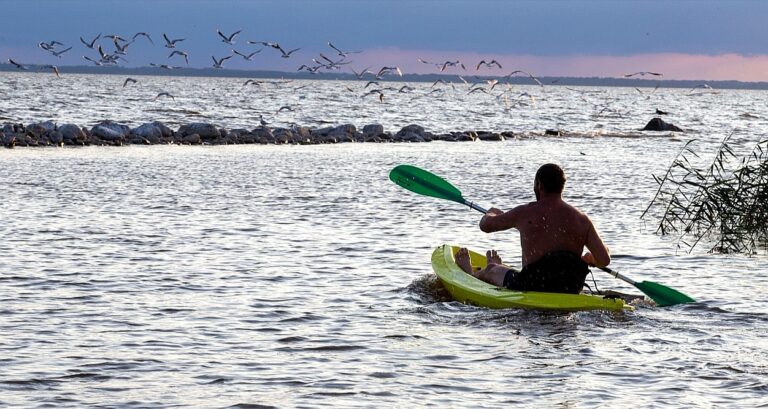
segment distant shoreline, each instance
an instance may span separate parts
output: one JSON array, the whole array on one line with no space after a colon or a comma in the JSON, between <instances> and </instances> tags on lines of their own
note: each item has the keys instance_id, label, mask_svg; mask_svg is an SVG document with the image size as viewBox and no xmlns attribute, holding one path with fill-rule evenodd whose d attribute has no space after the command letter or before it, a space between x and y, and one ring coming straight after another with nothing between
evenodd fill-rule
<instances>
[{"instance_id":1,"label":"distant shoreline","mask_svg":"<svg viewBox=\"0 0 768 409\"><path fill-rule=\"evenodd\" d=\"M187 68L167 69L152 67L139 67L133 68L123 67L59 66L58 70L62 74L132 75L137 76L172 76L195 77L252 78L273 78L319 80L334 80L349 81L374 79L371 75L359 80L354 74L342 72L330 73L326 72L314 74L303 72L201 68ZM675 88L690 89L706 84L715 89L758 90L768 90L768 82L747 82L732 80L725 81L683 80L663 80L634 78L586 77L537 77L543 85L610 87ZM401 76L387 76L377 81L416 82L434 82L439 80L456 82L460 81L457 74L448 75L440 74L405 74ZM1 63L0 72L16 72L39 73L43 75L54 75L43 65L29 65L30 70L22 71L10 64ZM527 76L514 76L509 78L508 83L523 85L537 85ZM482 82L488 79L498 79L500 76L477 76L468 72L462 76L469 82Z\"/></svg>"}]
</instances>

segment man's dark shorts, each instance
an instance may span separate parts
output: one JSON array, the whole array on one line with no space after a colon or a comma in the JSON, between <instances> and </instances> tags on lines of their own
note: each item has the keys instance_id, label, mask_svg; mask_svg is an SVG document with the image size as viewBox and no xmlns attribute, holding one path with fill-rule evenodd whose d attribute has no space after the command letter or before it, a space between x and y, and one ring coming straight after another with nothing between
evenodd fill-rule
<instances>
[{"instance_id":1,"label":"man's dark shorts","mask_svg":"<svg viewBox=\"0 0 768 409\"><path fill-rule=\"evenodd\" d=\"M565 293L571 293L576 294L580 293L584 285L585 279L589 271L587 264L578 255L564 251L550 252L537 261L526 266L520 271L511 268L506 274L503 283L505 288L520 291L531 291Z\"/></svg>"}]
</instances>

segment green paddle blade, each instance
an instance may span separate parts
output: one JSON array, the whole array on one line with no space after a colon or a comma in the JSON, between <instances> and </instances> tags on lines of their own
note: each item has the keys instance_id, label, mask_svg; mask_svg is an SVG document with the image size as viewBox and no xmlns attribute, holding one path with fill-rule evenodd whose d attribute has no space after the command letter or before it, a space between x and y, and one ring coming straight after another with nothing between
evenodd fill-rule
<instances>
[{"instance_id":1,"label":"green paddle blade","mask_svg":"<svg viewBox=\"0 0 768 409\"><path fill-rule=\"evenodd\" d=\"M654 282L646 281L641 282L637 282L633 285L655 301L658 306L669 306L686 303L696 302L694 299L676 290Z\"/></svg>"},{"instance_id":2,"label":"green paddle blade","mask_svg":"<svg viewBox=\"0 0 768 409\"><path fill-rule=\"evenodd\" d=\"M460 191L448 182L440 177L422 169L409 165L399 165L392 170L389 175L390 179L398 185L410 191L423 195L449 200L463 204L466 203Z\"/></svg>"}]
</instances>

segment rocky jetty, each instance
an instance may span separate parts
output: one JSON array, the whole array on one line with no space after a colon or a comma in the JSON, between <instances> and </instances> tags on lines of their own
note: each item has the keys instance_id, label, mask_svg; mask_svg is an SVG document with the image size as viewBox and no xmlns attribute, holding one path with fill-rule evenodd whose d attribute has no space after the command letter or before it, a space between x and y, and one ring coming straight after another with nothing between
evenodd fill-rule
<instances>
[{"instance_id":1,"label":"rocky jetty","mask_svg":"<svg viewBox=\"0 0 768 409\"><path fill-rule=\"evenodd\" d=\"M260 126L253 129L226 129L210 123L191 123L182 125L175 131L158 121L143 124L134 128L112 121L101 121L89 129L73 124L58 125L49 121L26 125L9 123L5 123L0 130L0 143L9 148L16 146L32 147L45 146L90 146L154 145L163 144L206 145L250 144L325 144L355 142L371 142L375 143L449 141L453 142L481 140L486 141L502 141L516 136L511 132L468 131L434 134L415 124L406 126L394 133L385 131L383 126L379 124L365 125L361 130L351 124L344 124L333 127L313 128L298 126L287 128Z\"/></svg>"}]
</instances>

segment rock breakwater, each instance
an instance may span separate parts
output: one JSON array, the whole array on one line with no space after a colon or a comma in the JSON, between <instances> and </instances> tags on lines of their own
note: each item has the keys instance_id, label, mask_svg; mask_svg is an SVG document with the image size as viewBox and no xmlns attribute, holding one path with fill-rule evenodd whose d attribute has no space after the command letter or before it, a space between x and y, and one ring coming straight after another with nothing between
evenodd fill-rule
<instances>
[{"instance_id":1,"label":"rock breakwater","mask_svg":"<svg viewBox=\"0 0 768 409\"><path fill-rule=\"evenodd\" d=\"M431 133L419 125L409 125L394 133L385 131L382 125L376 124L365 125L361 130L351 124L319 128L312 128L304 126L293 126L289 128L262 126L251 129L228 129L209 123L191 123L182 125L175 131L161 122L157 121L145 123L134 128L112 121L102 121L89 128L71 124L58 125L51 121L26 124L5 123L0 130L0 142L7 148L18 146L29 147L62 146L109 146L175 144L194 145L265 144L327 144L353 142L370 142L375 143L449 141L453 142L483 140L488 141L501 141L515 136L512 132L460 131L441 134Z\"/></svg>"}]
</instances>

